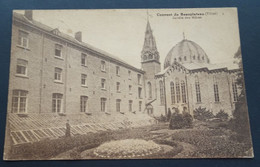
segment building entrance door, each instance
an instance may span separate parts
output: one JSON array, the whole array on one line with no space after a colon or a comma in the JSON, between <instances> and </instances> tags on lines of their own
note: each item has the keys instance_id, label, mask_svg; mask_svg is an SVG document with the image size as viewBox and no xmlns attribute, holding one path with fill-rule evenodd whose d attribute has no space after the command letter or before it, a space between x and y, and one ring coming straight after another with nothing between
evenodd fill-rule
<instances>
[{"instance_id":1,"label":"building entrance door","mask_svg":"<svg viewBox=\"0 0 260 167\"><path fill-rule=\"evenodd\" d=\"M150 103L147 107L147 111L148 115L152 115L153 113L153 107Z\"/></svg>"}]
</instances>

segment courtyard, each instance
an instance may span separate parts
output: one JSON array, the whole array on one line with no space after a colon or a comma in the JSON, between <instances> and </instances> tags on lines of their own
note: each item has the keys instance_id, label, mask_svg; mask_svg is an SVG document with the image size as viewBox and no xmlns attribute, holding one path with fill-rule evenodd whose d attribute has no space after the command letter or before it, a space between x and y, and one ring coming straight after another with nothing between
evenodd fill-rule
<instances>
[{"instance_id":1,"label":"courtyard","mask_svg":"<svg viewBox=\"0 0 260 167\"><path fill-rule=\"evenodd\" d=\"M240 141L239 140L234 132L228 128L228 121L202 121L194 120L192 128L176 129L173 130L169 129L169 123L165 122L156 123L148 126L134 127L126 129L110 130L102 131L95 133L90 133L83 135L76 135L68 138L64 137L61 137L57 139L49 140L48 139L38 142L20 145L13 149L15 157L12 159L134 159L169 158L223 158L246 157L246 155L250 156L252 151L250 142ZM121 145L116 149L112 150L117 144ZM17 154L17 150L22 151L23 154ZM134 144L135 140L137 144Z\"/></svg>"}]
</instances>

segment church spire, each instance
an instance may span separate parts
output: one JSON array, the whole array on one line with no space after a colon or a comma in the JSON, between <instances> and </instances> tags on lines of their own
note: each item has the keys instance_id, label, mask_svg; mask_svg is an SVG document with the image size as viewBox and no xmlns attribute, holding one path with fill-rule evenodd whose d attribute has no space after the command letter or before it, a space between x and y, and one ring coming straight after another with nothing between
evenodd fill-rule
<instances>
[{"instance_id":1,"label":"church spire","mask_svg":"<svg viewBox=\"0 0 260 167\"><path fill-rule=\"evenodd\" d=\"M143 48L143 51L153 50L157 50L155 39L153 35L149 20L147 20L147 24L146 28L145 37Z\"/></svg>"}]
</instances>

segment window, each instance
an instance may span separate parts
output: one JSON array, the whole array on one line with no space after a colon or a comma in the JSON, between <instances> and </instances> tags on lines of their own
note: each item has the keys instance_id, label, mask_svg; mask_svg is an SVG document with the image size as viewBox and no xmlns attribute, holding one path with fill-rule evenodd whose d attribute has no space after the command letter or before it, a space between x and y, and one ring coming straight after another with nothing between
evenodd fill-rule
<instances>
[{"instance_id":1,"label":"window","mask_svg":"<svg viewBox=\"0 0 260 167\"><path fill-rule=\"evenodd\" d=\"M80 112L87 112L88 109L87 106L88 97L86 96L80 96Z\"/></svg>"},{"instance_id":2,"label":"window","mask_svg":"<svg viewBox=\"0 0 260 167\"><path fill-rule=\"evenodd\" d=\"M83 53L81 55L81 65L83 66L87 66L87 55Z\"/></svg>"},{"instance_id":3,"label":"window","mask_svg":"<svg viewBox=\"0 0 260 167\"><path fill-rule=\"evenodd\" d=\"M195 83L196 97L197 103L201 103L201 98L200 85L199 81L198 76L195 76Z\"/></svg>"},{"instance_id":4,"label":"window","mask_svg":"<svg viewBox=\"0 0 260 167\"><path fill-rule=\"evenodd\" d=\"M164 105L165 103L165 98L164 95L165 97L164 92L164 86L162 81L159 81L160 95L160 99L161 105Z\"/></svg>"},{"instance_id":5,"label":"window","mask_svg":"<svg viewBox=\"0 0 260 167\"><path fill-rule=\"evenodd\" d=\"M116 84L116 88L117 92L120 92L120 82L117 82Z\"/></svg>"},{"instance_id":6,"label":"window","mask_svg":"<svg viewBox=\"0 0 260 167\"><path fill-rule=\"evenodd\" d=\"M148 98L151 99L152 99L152 86L150 82L147 83L148 89Z\"/></svg>"},{"instance_id":7,"label":"window","mask_svg":"<svg viewBox=\"0 0 260 167\"><path fill-rule=\"evenodd\" d=\"M179 57L179 61L182 61L182 59L183 58Z\"/></svg>"},{"instance_id":8,"label":"window","mask_svg":"<svg viewBox=\"0 0 260 167\"><path fill-rule=\"evenodd\" d=\"M236 103L238 100L238 95L237 88L237 84L233 78L232 83L233 97L233 98Z\"/></svg>"},{"instance_id":9,"label":"window","mask_svg":"<svg viewBox=\"0 0 260 167\"><path fill-rule=\"evenodd\" d=\"M87 86L87 75L85 74L81 74L81 85L83 86Z\"/></svg>"},{"instance_id":10,"label":"window","mask_svg":"<svg viewBox=\"0 0 260 167\"><path fill-rule=\"evenodd\" d=\"M180 92L180 87L179 80L180 79L176 78L176 99L177 103L180 103L181 99Z\"/></svg>"},{"instance_id":11,"label":"window","mask_svg":"<svg viewBox=\"0 0 260 167\"><path fill-rule=\"evenodd\" d=\"M29 34L26 32L20 30L19 33L18 45L24 47L24 48L28 48L29 46L29 39L28 38Z\"/></svg>"},{"instance_id":12,"label":"window","mask_svg":"<svg viewBox=\"0 0 260 167\"><path fill-rule=\"evenodd\" d=\"M193 57L193 60L195 60L195 54Z\"/></svg>"},{"instance_id":13,"label":"window","mask_svg":"<svg viewBox=\"0 0 260 167\"><path fill-rule=\"evenodd\" d=\"M120 76L120 67L118 66L116 66L116 75Z\"/></svg>"},{"instance_id":14,"label":"window","mask_svg":"<svg viewBox=\"0 0 260 167\"><path fill-rule=\"evenodd\" d=\"M106 84L105 86L106 80L102 78L101 81L101 89L106 89Z\"/></svg>"},{"instance_id":15,"label":"window","mask_svg":"<svg viewBox=\"0 0 260 167\"><path fill-rule=\"evenodd\" d=\"M131 71L128 71L128 78L131 79Z\"/></svg>"},{"instance_id":16,"label":"window","mask_svg":"<svg viewBox=\"0 0 260 167\"><path fill-rule=\"evenodd\" d=\"M54 80L57 81L61 82L62 80L62 69L58 68L55 68Z\"/></svg>"},{"instance_id":17,"label":"window","mask_svg":"<svg viewBox=\"0 0 260 167\"><path fill-rule=\"evenodd\" d=\"M138 84L141 85L141 75L139 74L137 74L138 80Z\"/></svg>"},{"instance_id":18,"label":"window","mask_svg":"<svg viewBox=\"0 0 260 167\"><path fill-rule=\"evenodd\" d=\"M15 113L25 113L27 112L26 107L27 109L27 99L28 91L22 90L13 90L12 103L12 112Z\"/></svg>"},{"instance_id":19,"label":"window","mask_svg":"<svg viewBox=\"0 0 260 167\"><path fill-rule=\"evenodd\" d=\"M174 104L175 104L175 92L174 83L172 82L170 83L171 97L171 103Z\"/></svg>"},{"instance_id":20,"label":"window","mask_svg":"<svg viewBox=\"0 0 260 167\"><path fill-rule=\"evenodd\" d=\"M121 101L122 100L118 99L116 101L116 111L119 112L120 112L120 105Z\"/></svg>"},{"instance_id":21,"label":"window","mask_svg":"<svg viewBox=\"0 0 260 167\"><path fill-rule=\"evenodd\" d=\"M132 89L132 85L129 85L129 93L131 93Z\"/></svg>"},{"instance_id":22,"label":"window","mask_svg":"<svg viewBox=\"0 0 260 167\"><path fill-rule=\"evenodd\" d=\"M148 58L151 59L153 59L153 55L151 54L149 54Z\"/></svg>"},{"instance_id":23,"label":"window","mask_svg":"<svg viewBox=\"0 0 260 167\"><path fill-rule=\"evenodd\" d=\"M58 93L54 93L52 96L52 112L57 113L62 113L62 99L63 95Z\"/></svg>"},{"instance_id":24,"label":"window","mask_svg":"<svg viewBox=\"0 0 260 167\"><path fill-rule=\"evenodd\" d=\"M129 111L132 112L132 107L133 101L131 100L129 100Z\"/></svg>"},{"instance_id":25,"label":"window","mask_svg":"<svg viewBox=\"0 0 260 167\"><path fill-rule=\"evenodd\" d=\"M184 61L188 60L187 59L185 55L184 57Z\"/></svg>"},{"instance_id":26,"label":"window","mask_svg":"<svg viewBox=\"0 0 260 167\"><path fill-rule=\"evenodd\" d=\"M28 61L22 59L18 59L17 61L16 74L22 75L26 76L27 74L27 69Z\"/></svg>"},{"instance_id":27,"label":"window","mask_svg":"<svg viewBox=\"0 0 260 167\"><path fill-rule=\"evenodd\" d=\"M213 78L214 86L213 84L214 90L214 92L215 102L219 102L219 96L218 83L215 76Z\"/></svg>"},{"instance_id":28,"label":"window","mask_svg":"<svg viewBox=\"0 0 260 167\"><path fill-rule=\"evenodd\" d=\"M101 71L106 71L106 62L105 61L101 61Z\"/></svg>"},{"instance_id":29,"label":"window","mask_svg":"<svg viewBox=\"0 0 260 167\"><path fill-rule=\"evenodd\" d=\"M106 112L106 98L101 98L101 112Z\"/></svg>"},{"instance_id":30,"label":"window","mask_svg":"<svg viewBox=\"0 0 260 167\"><path fill-rule=\"evenodd\" d=\"M139 101L139 110L141 113L142 109L142 101Z\"/></svg>"},{"instance_id":31,"label":"window","mask_svg":"<svg viewBox=\"0 0 260 167\"><path fill-rule=\"evenodd\" d=\"M181 85L182 99L182 103L186 103L186 93L185 82L183 81L181 81Z\"/></svg>"},{"instance_id":32,"label":"window","mask_svg":"<svg viewBox=\"0 0 260 167\"><path fill-rule=\"evenodd\" d=\"M138 97L141 98L142 98L142 88L139 87L138 90Z\"/></svg>"},{"instance_id":33,"label":"window","mask_svg":"<svg viewBox=\"0 0 260 167\"><path fill-rule=\"evenodd\" d=\"M57 57L61 58L62 56L62 45L58 44L55 44L55 57Z\"/></svg>"}]
</instances>

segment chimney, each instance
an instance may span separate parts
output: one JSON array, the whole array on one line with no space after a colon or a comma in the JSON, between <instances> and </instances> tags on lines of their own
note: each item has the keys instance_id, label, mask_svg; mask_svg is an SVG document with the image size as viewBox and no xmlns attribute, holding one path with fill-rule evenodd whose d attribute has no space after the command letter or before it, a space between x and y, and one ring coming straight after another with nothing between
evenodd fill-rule
<instances>
[{"instance_id":1,"label":"chimney","mask_svg":"<svg viewBox=\"0 0 260 167\"><path fill-rule=\"evenodd\" d=\"M25 10L24 16L29 20L32 21L33 19L33 11L31 10Z\"/></svg>"},{"instance_id":2,"label":"chimney","mask_svg":"<svg viewBox=\"0 0 260 167\"><path fill-rule=\"evenodd\" d=\"M75 39L79 41L80 42L82 42L82 33L83 32L79 31L75 33Z\"/></svg>"}]
</instances>

